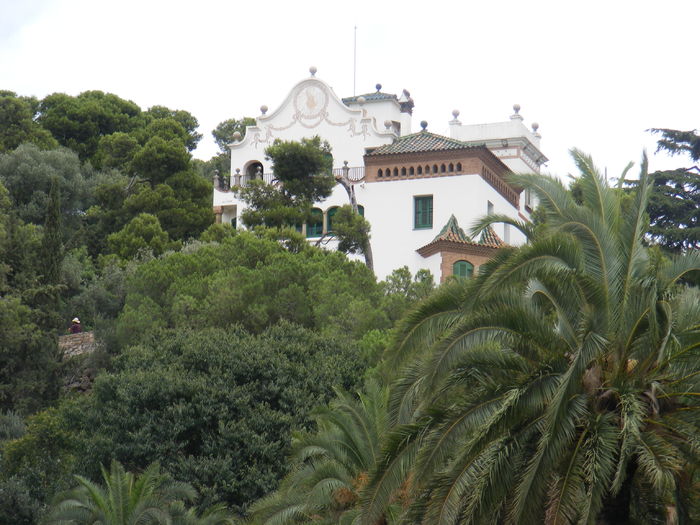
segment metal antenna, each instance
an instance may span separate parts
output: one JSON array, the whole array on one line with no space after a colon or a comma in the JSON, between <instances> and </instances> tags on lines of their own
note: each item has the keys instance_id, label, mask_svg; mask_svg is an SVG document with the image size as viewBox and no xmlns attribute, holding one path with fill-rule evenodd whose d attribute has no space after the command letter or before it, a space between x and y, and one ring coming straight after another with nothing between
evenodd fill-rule
<instances>
[{"instance_id":1,"label":"metal antenna","mask_svg":"<svg viewBox=\"0 0 700 525\"><path fill-rule=\"evenodd\" d=\"M355 96L356 92L356 72L357 66L356 68L357 62L357 27L355 24L354 29L354 53L353 76L353 96Z\"/></svg>"}]
</instances>

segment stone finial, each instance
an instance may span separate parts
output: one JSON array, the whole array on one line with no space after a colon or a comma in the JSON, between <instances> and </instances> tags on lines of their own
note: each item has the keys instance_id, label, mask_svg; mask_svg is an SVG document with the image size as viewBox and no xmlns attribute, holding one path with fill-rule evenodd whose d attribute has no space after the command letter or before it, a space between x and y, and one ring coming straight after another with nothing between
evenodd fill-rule
<instances>
[{"instance_id":1,"label":"stone finial","mask_svg":"<svg viewBox=\"0 0 700 525\"><path fill-rule=\"evenodd\" d=\"M523 120L523 117L519 114L521 107L518 103L513 105L514 114L510 116L511 121L512 120Z\"/></svg>"},{"instance_id":2,"label":"stone finial","mask_svg":"<svg viewBox=\"0 0 700 525\"><path fill-rule=\"evenodd\" d=\"M428 124L428 122L424 120L420 122L420 125L423 131L426 131Z\"/></svg>"},{"instance_id":3,"label":"stone finial","mask_svg":"<svg viewBox=\"0 0 700 525\"><path fill-rule=\"evenodd\" d=\"M381 91L382 85L383 84L377 83L375 86L377 92L379 93Z\"/></svg>"},{"instance_id":4,"label":"stone finial","mask_svg":"<svg viewBox=\"0 0 700 525\"><path fill-rule=\"evenodd\" d=\"M366 102L366 98L364 96L360 96L357 98L357 102L362 105L363 104Z\"/></svg>"},{"instance_id":5,"label":"stone finial","mask_svg":"<svg viewBox=\"0 0 700 525\"><path fill-rule=\"evenodd\" d=\"M263 116L267 113L268 109L269 108L265 105L262 105L260 108L261 113Z\"/></svg>"},{"instance_id":6,"label":"stone finial","mask_svg":"<svg viewBox=\"0 0 700 525\"><path fill-rule=\"evenodd\" d=\"M454 109L452 112L453 117L455 120L458 119L459 115L460 115L460 111L458 109Z\"/></svg>"},{"instance_id":7,"label":"stone finial","mask_svg":"<svg viewBox=\"0 0 700 525\"><path fill-rule=\"evenodd\" d=\"M539 125L537 122L533 122L531 125L534 136L538 138L541 138L541 135L538 133Z\"/></svg>"},{"instance_id":8,"label":"stone finial","mask_svg":"<svg viewBox=\"0 0 700 525\"><path fill-rule=\"evenodd\" d=\"M389 120L385 120L384 123L386 129L389 130L392 126L392 122Z\"/></svg>"},{"instance_id":9,"label":"stone finial","mask_svg":"<svg viewBox=\"0 0 700 525\"><path fill-rule=\"evenodd\" d=\"M314 77L317 72L317 68L314 66L310 66L309 71L312 77Z\"/></svg>"},{"instance_id":10,"label":"stone finial","mask_svg":"<svg viewBox=\"0 0 700 525\"><path fill-rule=\"evenodd\" d=\"M240 142L242 135L239 131L235 131L232 136L233 140L236 142Z\"/></svg>"}]
</instances>

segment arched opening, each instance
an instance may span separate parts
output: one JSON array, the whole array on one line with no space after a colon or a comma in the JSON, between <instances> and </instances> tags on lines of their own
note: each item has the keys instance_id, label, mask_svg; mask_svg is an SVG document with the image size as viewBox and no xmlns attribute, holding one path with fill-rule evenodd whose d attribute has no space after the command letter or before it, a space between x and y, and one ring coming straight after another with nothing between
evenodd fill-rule
<instances>
[{"instance_id":1,"label":"arched opening","mask_svg":"<svg viewBox=\"0 0 700 525\"><path fill-rule=\"evenodd\" d=\"M418 166L417 170L417 174L422 176L423 170L422 166Z\"/></svg>"},{"instance_id":2,"label":"arched opening","mask_svg":"<svg viewBox=\"0 0 700 525\"><path fill-rule=\"evenodd\" d=\"M432 169L432 173L438 173L438 168L437 164L434 164Z\"/></svg>"},{"instance_id":3,"label":"arched opening","mask_svg":"<svg viewBox=\"0 0 700 525\"><path fill-rule=\"evenodd\" d=\"M454 164L452 163L451 162L448 166L448 171L450 172L454 172Z\"/></svg>"},{"instance_id":4,"label":"arched opening","mask_svg":"<svg viewBox=\"0 0 700 525\"><path fill-rule=\"evenodd\" d=\"M323 233L323 211L317 208L313 208L311 211L311 218L307 224L306 235L308 237L320 237Z\"/></svg>"},{"instance_id":5,"label":"arched opening","mask_svg":"<svg viewBox=\"0 0 700 525\"><path fill-rule=\"evenodd\" d=\"M415 170L413 166L409 168L409 176L413 176L415 174Z\"/></svg>"},{"instance_id":6,"label":"arched opening","mask_svg":"<svg viewBox=\"0 0 700 525\"><path fill-rule=\"evenodd\" d=\"M459 278L469 278L473 277L474 267L472 264L465 260L460 260L455 262L453 266L453 275Z\"/></svg>"},{"instance_id":7,"label":"arched opening","mask_svg":"<svg viewBox=\"0 0 700 525\"><path fill-rule=\"evenodd\" d=\"M333 224L332 226L334 216L337 212L339 208L339 207L335 206L330 208L329 208L326 215L327 219L327 232L329 232L333 231Z\"/></svg>"},{"instance_id":8,"label":"arched opening","mask_svg":"<svg viewBox=\"0 0 700 525\"><path fill-rule=\"evenodd\" d=\"M424 169L425 175L430 174L430 169L429 165L426 165Z\"/></svg>"},{"instance_id":9,"label":"arched opening","mask_svg":"<svg viewBox=\"0 0 700 525\"><path fill-rule=\"evenodd\" d=\"M383 178L383 170L380 168L378 171L377 176L381 178L382 176Z\"/></svg>"},{"instance_id":10,"label":"arched opening","mask_svg":"<svg viewBox=\"0 0 700 525\"><path fill-rule=\"evenodd\" d=\"M461 162L458 162L456 166L457 173L458 172L462 172L462 166Z\"/></svg>"},{"instance_id":11,"label":"arched opening","mask_svg":"<svg viewBox=\"0 0 700 525\"><path fill-rule=\"evenodd\" d=\"M245 171L247 181L254 180L263 180L263 174L264 172L262 163L258 161L252 161L246 166Z\"/></svg>"},{"instance_id":12,"label":"arched opening","mask_svg":"<svg viewBox=\"0 0 700 525\"><path fill-rule=\"evenodd\" d=\"M401 170L401 174L402 176L406 176L407 172L405 167L402 167Z\"/></svg>"},{"instance_id":13,"label":"arched opening","mask_svg":"<svg viewBox=\"0 0 700 525\"><path fill-rule=\"evenodd\" d=\"M446 166L445 164L441 164L440 168L440 172L443 173L447 172L446 171Z\"/></svg>"},{"instance_id":14,"label":"arched opening","mask_svg":"<svg viewBox=\"0 0 700 525\"><path fill-rule=\"evenodd\" d=\"M398 169L396 166L393 170L393 176L398 176Z\"/></svg>"}]
</instances>

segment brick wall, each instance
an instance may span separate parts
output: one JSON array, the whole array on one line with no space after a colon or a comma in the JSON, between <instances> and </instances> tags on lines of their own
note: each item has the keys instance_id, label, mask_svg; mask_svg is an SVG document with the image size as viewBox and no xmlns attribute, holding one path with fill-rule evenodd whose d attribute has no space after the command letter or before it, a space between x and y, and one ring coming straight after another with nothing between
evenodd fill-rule
<instances>
[{"instance_id":1,"label":"brick wall","mask_svg":"<svg viewBox=\"0 0 700 525\"><path fill-rule=\"evenodd\" d=\"M440 282L443 283L449 276L453 275L453 266L457 261L462 260L468 261L470 263L474 266L474 275L478 274L479 266L490 260L492 256L458 253L442 252L441 269Z\"/></svg>"}]
</instances>

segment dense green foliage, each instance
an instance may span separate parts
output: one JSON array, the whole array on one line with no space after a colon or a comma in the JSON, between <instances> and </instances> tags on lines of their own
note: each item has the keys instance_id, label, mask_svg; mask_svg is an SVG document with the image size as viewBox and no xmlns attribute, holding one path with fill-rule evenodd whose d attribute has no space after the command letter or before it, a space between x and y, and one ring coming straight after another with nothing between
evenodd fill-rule
<instances>
[{"instance_id":1,"label":"dense green foliage","mask_svg":"<svg viewBox=\"0 0 700 525\"><path fill-rule=\"evenodd\" d=\"M286 470L284 461L293 429L309 427L311 409L330 400L335 385L354 390L364 369L356 345L283 322L255 336L239 328L184 329L171 333L154 333L115 360L114 371L98 376L92 394L62 404L52 418L30 420L26 436L8 448L5 463L10 474L34 473L53 457L64 457L71 470L96 479L100 466L116 458L129 468L142 468L156 460L176 478L192 483L201 494L200 504L207 505L222 500L239 509L272 489ZM36 436L50 436L51 445L48 449L36 442Z\"/></svg>"},{"instance_id":2,"label":"dense green foliage","mask_svg":"<svg viewBox=\"0 0 700 525\"><path fill-rule=\"evenodd\" d=\"M39 101L33 97L19 97L13 92L0 89L0 154L12 151L22 144L33 144L43 149L53 149L59 144L50 133L34 120L38 113Z\"/></svg>"},{"instance_id":3,"label":"dense green foliage","mask_svg":"<svg viewBox=\"0 0 700 525\"><path fill-rule=\"evenodd\" d=\"M380 458L381 440L388 429L387 412L388 390L372 382L366 386L366 393L359 393L356 398L341 391L328 407L316 411L317 430L313 432L295 434L291 459L291 473L285 477L279 490L256 503L251 510L251 520L253 524L269 525L282 523L293 524L311 522L330 525L355 523L359 513L358 505L359 497L367 482L369 472Z\"/></svg>"},{"instance_id":4,"label":"dense green foliage","mask_svg":"<svg viewBox=\"0 0 700 525\"><path fill-rule=\"evenodd\" d=\"M280 228L299 225L310 218L311 208L314 202L321 201L331 195L335 182L332 172L333 161L328 143L321 143L319 136L312 139L304 139L300 142L277 141L265 151L267 158L273 162L274 177L280 184L272 185L259 181L249 181L245 187L239 189L239 196L247 203L247 208L241 215L243 222L248 226L262 226Z\"/></svg>"},{"instance_id":5,"label":"dense green foliage","mask_svg":"<svg viewBox=\"0 0 700 525\"><path fill-rule=\"evenodd\" d=\"M204 327L209 326L220 327L238 323L252 331L258 332L282 319L324 332L340 333L359 338L366 330L389 327L389 320L381 304L383 295L372 273L362 265L348 261L341 253L329 252L303 245L303 250L297 253L288 251L279 243L260 238L248 232L242 232L217 244L199 245L141 265L129 283L127 300L119 322L119 336L124 343L134 342L159 327L178 328L190 326Z\"/></svg>"},{"instance_id":6,"label":"dense green foliage","mask_svg":"<svg viewBox=\"0 0 700 525\"><path fill-rule=\"evenodd\" d=\"M697 165L691 168L681 168L673 170L653 172L653 187L648 208L651 223L650 234L653 241L671 252L678 253L700 248L700 172ZM658 150L669 152L673 155L686 153L695 164L700 160L700 138L694 130L686 132L666 129L655 129L654 132L662 134L658 144Z\"/></svg>"},{"instance_id":7,"label":"dense green foliage","mask_svg":"<svg viewBox=\"0 0 700 525\"><path fill-rule=\"evenodd\" d=\"M123 466L114 460L109 471L102 469L103 487L81 476L77 476L79 486L71 491L60 496L58 501L45 521L46 525L61 525L67 523L78 525L90 525L96 523L115 525L158 525L164 523L170 523L177 511L183 508L183 502L193 500L196 493L190 485L171 481L159 472L158 464L151 465L138 477L124 470Z\"/></svg>"}]
</instances>

